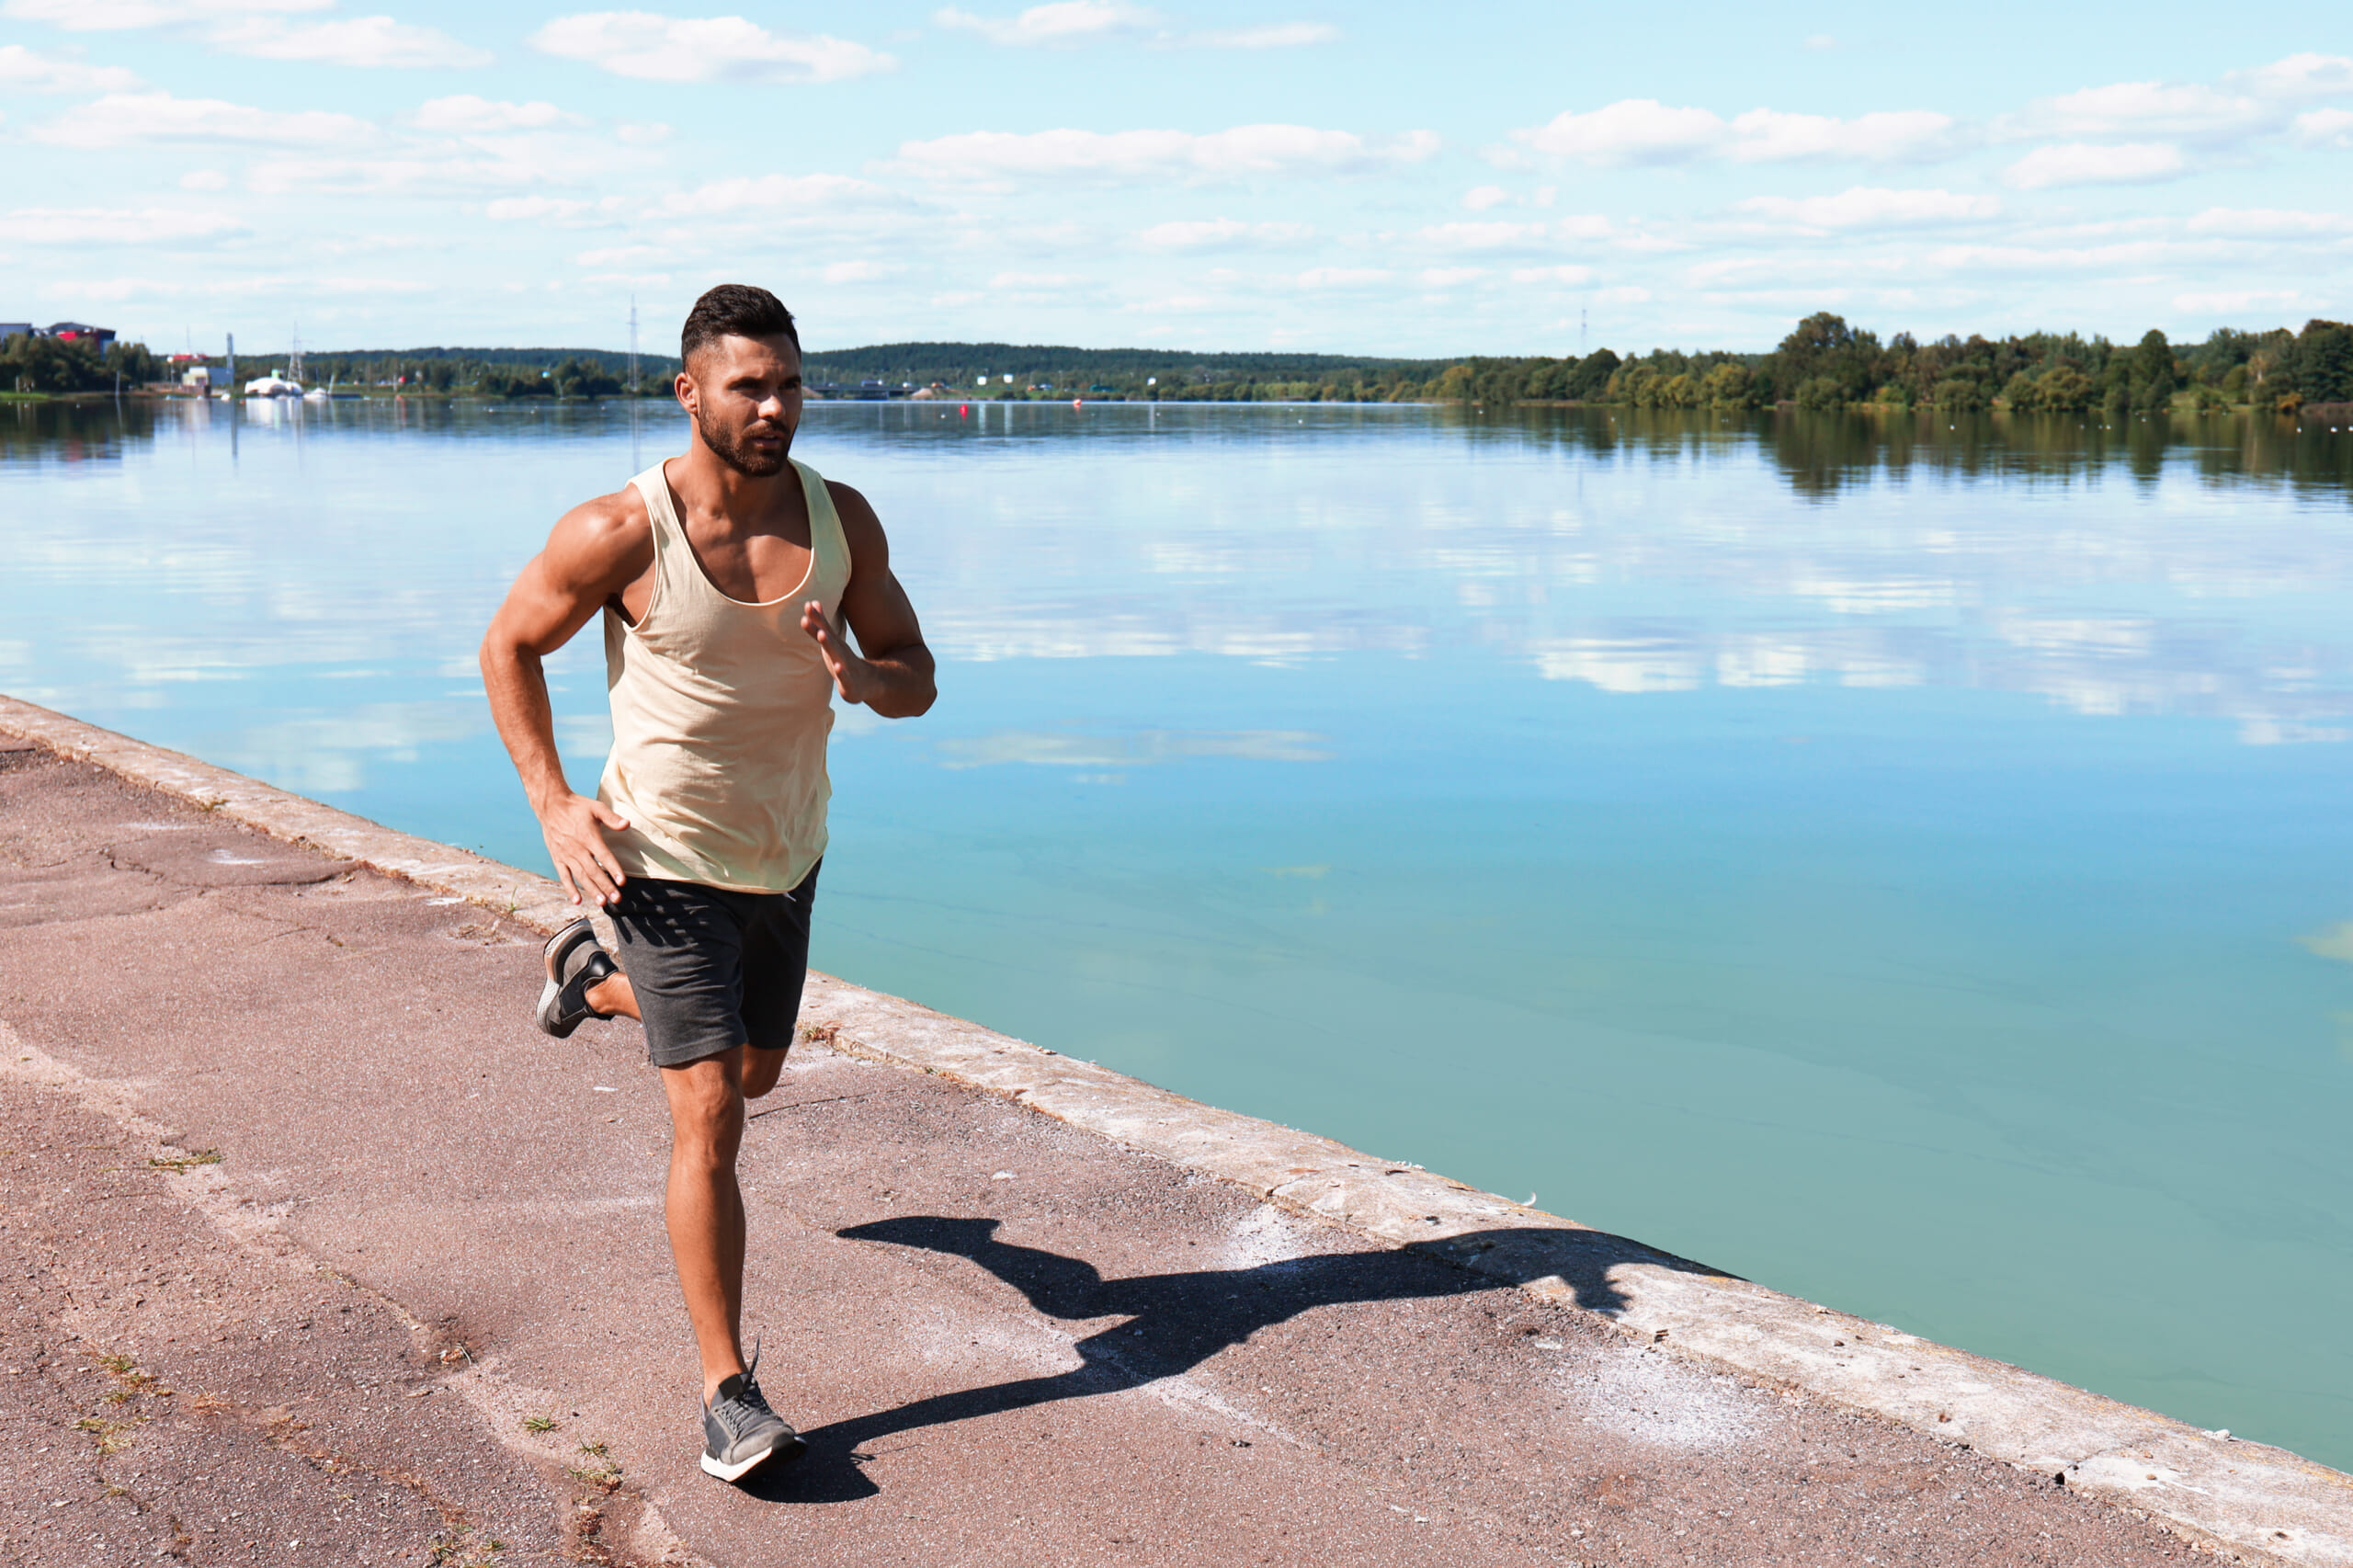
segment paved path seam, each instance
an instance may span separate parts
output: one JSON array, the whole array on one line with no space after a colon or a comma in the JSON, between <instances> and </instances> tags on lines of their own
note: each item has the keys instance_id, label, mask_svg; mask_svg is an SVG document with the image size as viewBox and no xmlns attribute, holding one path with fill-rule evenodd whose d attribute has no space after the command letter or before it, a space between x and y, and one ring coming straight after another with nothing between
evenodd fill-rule
<instances>
[{"instance_id":1,"label":"paved path seam","mask_svg":"<svg viewBox=\"0 0 2353 1568\"><path fill-rule=\"evenodd\" d=\"M847 1055L941 1075L1371 1239L1419 1250L1552 1303L1597 1311L1635 1338L2036 1471L2159 1521L2193 1541L2282 1562L2353 1568L2353 1478L2282 1449L2231 1437L1761 1287L1411 1166L1384 1162L1330 1140L1199 1103L1132 1078L828 976L813 974L803 1014L814 1037ZM274 835L495 910L544 932L576 914L554 881L452 846L403 834L231 771L0 695L0 728Z\"/></svg>"}]
</instances>

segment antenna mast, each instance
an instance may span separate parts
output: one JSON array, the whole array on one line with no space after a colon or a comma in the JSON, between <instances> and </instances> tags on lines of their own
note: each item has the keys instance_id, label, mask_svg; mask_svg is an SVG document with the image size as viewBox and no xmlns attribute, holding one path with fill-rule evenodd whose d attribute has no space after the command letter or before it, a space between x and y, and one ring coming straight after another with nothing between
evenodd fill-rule
<instances>
[{"instance_id":1,"label":"antenna mast","mask_svg":"<svg viewBox=\"0 0 2353 1568\"><path fill-rule=\"evenodd\" d=\"M638 312L636 300L632 293L631 300L629 332L629 390L632 398L640 394L638 356Z\"/></svg>"}]
</instances>

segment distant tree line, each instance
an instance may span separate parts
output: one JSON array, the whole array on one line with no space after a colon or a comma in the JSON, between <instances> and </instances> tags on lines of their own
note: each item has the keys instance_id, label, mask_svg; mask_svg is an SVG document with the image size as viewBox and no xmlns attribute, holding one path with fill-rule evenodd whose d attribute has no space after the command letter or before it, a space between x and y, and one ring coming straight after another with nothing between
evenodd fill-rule
<instances>
[{"instance_id":1,"label":"distant tree line","mask_svg":"<svg viewBox=\"0 0 2353 1568\"><path fill-rule=\"evenodd\" d=\"M1216 354L993 344L909 343L809 354L803 369L810 382L940 386L958 395L1059 399L1079 396L1212 402L1425 402L1606 403L1645 408L1875 407L2113 414L2178 406L2292 411L2305 403L2353 403L2353 325L2314 319L2299 331L2219 329L2199 345L2175 345L2156 330L2129 347L2075 334L1887 339L1825 311L1807 317L1769 354L1660 349L1629 359L1606 347L1582 357L1417 360L1282 353ZM611 350L434 348L309 354L302 379L313 384L504 398L598 398L628 394L628 356ZM141 344L116 342L103 355L85 344L17 335L0 344L0 392L88 392L154 381L176 372ZM679 363L673 356L641 355L637 395L666 399ZM240 377L285 367L284 356L240 355Z\"/></svg>"},{"instance_id":2,"label":"distant tree line","mask_svg":"<svg viewBox=\"0 0 2353 1568\"><path fill-rule=\"evenodd\" d=\"M306 354L302 375L307 385L336 383L356 390L404 390L499 397L602 397L622 395L628 389L628 355L613 351L585 350L426 348L397 351L354 351ZM153 355L143 343L116 341L102 354L85 343L14 334L0 345L0 392L65 393L112 390L118 382L128 388L176 379L181 367ZM678 363L673 357L642 355L638 362L642 394L667 398ZM243 353L236 363L240 381L287 369L287 355ZM225 373L225 357L212 356L196 361Z\"/></svg>"},{"instance_id":3,"label":"distant tree line","mask_svg":"<svg viewBox=\"0 0 2353 1568\"><path fill-rule=\"evenodd\" d=\"M1273 384L1339 385L1392 383L1402 378L1423 381L1445 369L1446 360L1415 360L1283 352L1205 354L1191 351L983 343L906 342L836 350L807 350L803 371L811 381L855 384L864 381L973 389L984 376L993 392L1020 393L1035 385L1066 397L1102 386L1124 394L1142 394L1152 381L1160 387Z\"/></svg>"},{"instance_id":4,"label":"distant tree line","mask_svg":"<svg viewBox=\"0 0 2353 1568\"><path fill-rule=\"evenodd\" d=\"M527 348L490 349L433 347L400 350L360 350L305 354L305 381L315 384L337 383L358 390L391 390L498 397L608 397L628 392L628 355L612 350ZM638 365L640 395L667 397L679 363L676 358L642 353ZM240 366L284 365L283 354L256 358L240 355Z\"/></svg>"},{"instance_id":5,"label":"distant tree line","mask_svg":"<svg viewBox=\"0 0 2353 1568\"><path fill-rule=\"evenodd\" d=\"M810 355L811 381L933 384L999 397L1106 396L1189 401L1597 403L1643 407L1743 409L1788 404L1810 410L1865 406L2061 413L2143 411L2176 405L2279 409L2353 401L2353 326L2315 319L2299 332L2219 330L2199 346L2175 346L2158 330L2126 347L2098 336L2041 333L1996 340L1949 335L1926 344L1904 333L1885 341L1828 312L1807 317L1769 354L1661 349L1627 360L1607 347L1583 357L1403 360L1308 355L1196 355L1148 350L914 343Z\"/></svg>"},{"instance_id":6,"label":"distant tree line","mask_svg":"<svg viewBox=\"0 0 2353 1568\"><path fill-rule=\"evenodd\" d=\"M1866 406L1980 411L2001 405L2018 413L2149 412L2185 403L2200 410L2245 405L2290 413L2303 404L2353 403L2353 325L2314 319L2299 332L2217 330L2201 344L2177 346L2154 329L2128 347L2102 337L2041 333L1996 340L1949 335L1927 344L1901 333L1886 342L1831 312L1808 316L1768 355L1662 349L1622 362L1607 348L1582 359L1473 359L1448 368L1432 395L1479 402L1593 401L1641 407L1750 408L1785 403L1808 410Z\"/></svg>"},{"instance_id":7,"label":"distant tree line","mask_svg":"<svg viewBox=\"0 0 2353 1568\"><path fill-rule=\"evenodd\" d=\"M116 341L102 353L83 342L15 333L0 343L0 392L59 393L110 390L119 384L135 388L158 377L158 363L143 344Z\"/></svg>"}]
</instances>

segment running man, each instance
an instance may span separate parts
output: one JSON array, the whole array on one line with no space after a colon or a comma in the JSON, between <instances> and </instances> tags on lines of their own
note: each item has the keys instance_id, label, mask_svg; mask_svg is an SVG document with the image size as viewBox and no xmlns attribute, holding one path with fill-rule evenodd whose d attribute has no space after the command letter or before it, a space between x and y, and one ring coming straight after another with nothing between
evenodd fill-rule
<instances>
[{"instance_id":1,"label":"running man","mask_svg":"<svg viewBox=\"0 0 2353 1568\"><path fill-rule=\"evenodd\" d=\"M890 718L921 715L935 700L934 661L890 562L884 531L866 499L789 456L802 410L801 357L792 315L765 289L722 284L699 299L685 323L676 397L691 417L688 449L563 516L493 618L480 653L490 704L567 892L610 915L620 950L607 954L585 913L549 940L539 1027L561 1038L588 1017L639 1018L668 1101L675 1133L665 1194L665 1222L703 1372L704 1471L732 1483L766 1460L797 1458L801 1439L770 1409L743 1353L741 1322L746 1218L734 1170L749 1099L775 1085L791 1043L805 975L812 902L826 839L826 748L835 695ZM542 661L602 610L614 740L594 799L570 790L557 753Z\"/></svg>"}]
</instances>

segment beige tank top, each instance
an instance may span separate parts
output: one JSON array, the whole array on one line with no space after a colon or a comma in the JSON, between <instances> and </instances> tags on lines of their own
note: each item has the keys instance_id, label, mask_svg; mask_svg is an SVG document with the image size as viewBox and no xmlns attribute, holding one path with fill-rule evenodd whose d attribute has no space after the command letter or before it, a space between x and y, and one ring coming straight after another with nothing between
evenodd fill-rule
<instances>
[{"instance_id":1,"label":"beige tank top","mask_svg":"<svg viewBox=\"0 0 2353 1568\"><path fill-rule=\"evenodd\" d=\"M811 560L802 582L776 599L752 604L728 597L710 581L688 540L661 463L631 481L646 503L655 546L651 599L634 626L607 606L605 637L614 740L597 793L631 825L607 835L624 874L748 892L790 892L824 853L830 788L825 761L834 689L815 644L799 626L803 605L813 597L835 622L851 571L847 544L827 487L816 472L795 460L810 517Z\"/></svg>"}]
</instances>

